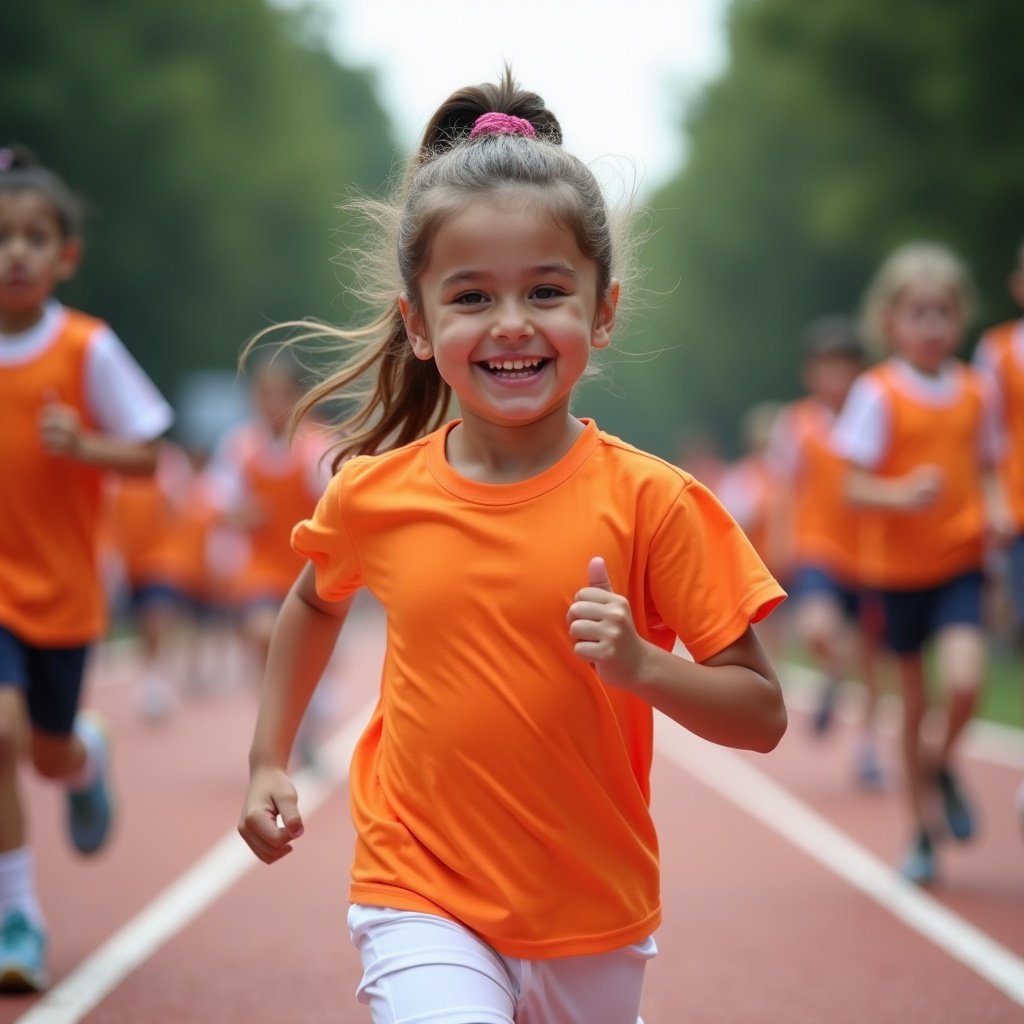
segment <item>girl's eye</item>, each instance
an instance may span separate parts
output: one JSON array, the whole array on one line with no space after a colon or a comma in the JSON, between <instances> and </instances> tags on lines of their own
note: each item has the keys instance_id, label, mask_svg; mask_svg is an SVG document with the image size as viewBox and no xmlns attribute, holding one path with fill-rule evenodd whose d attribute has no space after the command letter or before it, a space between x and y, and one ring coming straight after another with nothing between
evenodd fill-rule
<instances>
[{"instance_id":1,"label":"girl's eye","mask_svg":"<svg viewBox=\"0 0 1024 1024\"><path fill-rule=\"evenodd\" d=\"M456 304L471 305L481 304L486 301L486 296L479 292L467 292L462 293L455 297L454 301Z\"/></svg>"},{"instance_id":2,"label":"girl's eye","mask_svg":"<svg viewBox=\"0 0 1024 1024\"><path fill-rule=\"evenodd\" d=\"M552 299L557 298L564 295L564 291L556 286L550 285L543 285L536 288L533 293L534 298L541 300Z\"/></svg>"}]
</instances>

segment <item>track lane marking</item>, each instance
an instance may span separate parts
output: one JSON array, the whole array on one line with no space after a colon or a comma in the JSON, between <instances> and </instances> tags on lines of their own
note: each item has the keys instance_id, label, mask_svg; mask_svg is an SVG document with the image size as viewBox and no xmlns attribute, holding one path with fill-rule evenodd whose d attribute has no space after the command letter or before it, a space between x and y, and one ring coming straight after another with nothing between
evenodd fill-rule
<instances>
[{"instance_id":1,"label":"track lane marking","mask_svg":"<svg viewBox=\"0 0 1024 1024\"><path fill-rule=\"evenodd\" d=\"M657 752L747 813L880 905L889 913L983 978L1019 1005L1024 1005L1024 960L898 874L893 869L735 752L702 740L656 712L655 733Z\"/></svg>"},{"instance_id":2,"label":"track lane marking","mask_svg":"<svg viewBox=\"0 0 1024 1024\"><path fill-rule=\"evenodd\" d=\"M15 1024L76 1024L138 967L200 915L260 862L232 829L120 929L39 999ZM352 751L372 712L373 700L347 721L322 748L318 773L303 769L293 775L304 817L311 815L347 780Z\"/></svg>"}]
</instances>

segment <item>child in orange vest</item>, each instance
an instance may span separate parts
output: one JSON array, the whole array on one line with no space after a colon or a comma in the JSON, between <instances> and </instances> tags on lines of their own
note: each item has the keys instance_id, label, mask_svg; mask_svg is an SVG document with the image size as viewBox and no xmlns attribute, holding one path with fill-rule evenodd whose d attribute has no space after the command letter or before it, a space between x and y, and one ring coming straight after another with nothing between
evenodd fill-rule
<instances>
[{"instance_id":1,"label":"child in orange vest","mask_svg":"<svg viewBox=\"0 0 1024 1024\"><path fill-rule=\"evenodd\" d=\"M972 290L967 270L956 255L940 245L920 243L898 248L881 266L867 290L864 312L865 335L886 347L890 357L861 376L852 388L835 430L836 449L849 461L848 494L866 507L862 564L865 582L881 591L887 644L896 657L903 699L902 753L914 836L901 868L907 879L926 884L936 878L932 798L938 796L949 833L960 842L970 839L977 827L955 763L960 738L975 709L986 668L986 636L982 623L983 569L987 531L1002 518L999 509L986 501L1001 443L981 375L956 359L970 315ZM924 749L921 733L927 707L924 648L932 642L936 649L935 667L946 698L943 735L937 750Z\"/></svg>"},{"instance_id":2,"label":"child in orange vest","mask_svg":"<svg viewBox=\"0 0 1024 1024\"><path fill-rule=\"evenodd\" d=\"M1024 318L1017 318L989 328L980 339L975 355L975 364L992 379L1006 438L1006 448L1000 469L1001 481L1011 520L1012 537L1007 552L1007 567L1009 587L1013 605L1018 643L1024 646ZM1017 305L1024 311L1024 243L1018 249L1016 265L1008 280L1010 293ZM1017 795L1018 813L1024 826L1024 783Z\"/></svg>"},{"instance_id":3,"label":"child in orange vest","mask_svg":"<svg viewBox=\"0 0 1024 1024\"><path fill-rule=\"evenodd\" d=\"M853 382L864 368L864 356L854 323L844 317L832 315L810 324L803 335L803 380L807 396L786 405L778 415L767 455L781 485L787 567L786 577L797 635L825 677L811 724L818 735L829 730L839 685L858 667L863 677L865 698L855 758L855 779L864 789L881 786L883 777L875 733L876 677L868 595L863 590L859 565L862 511L850 501L845 488L846 464L830 445L832 429Z\"/></svg>"},{"instance_id":4,"label":"child in orange vest","mask_svg":"<svg viewBox=\"0 0 1024 1024\"><path fill-rule=\"evenodd\" d=\"M67 786L70 838L81 853L95 853L105 845L111 822L107 736L100 722L78 711L87 649L105 630L105 608L97 556L102 478L105 472L150 473L155 464L155 441L172 423L171 410L107 324L55 302L53 290L75 272L81 252L78 204L62 181L21 149L0 149L0 454L0 479L5 481L0 506L0 989L42 989L47 984L44 922L34 884L32 858L17 781L20 760L26 752L39 773Z\"/></svg>"}]
</instances>

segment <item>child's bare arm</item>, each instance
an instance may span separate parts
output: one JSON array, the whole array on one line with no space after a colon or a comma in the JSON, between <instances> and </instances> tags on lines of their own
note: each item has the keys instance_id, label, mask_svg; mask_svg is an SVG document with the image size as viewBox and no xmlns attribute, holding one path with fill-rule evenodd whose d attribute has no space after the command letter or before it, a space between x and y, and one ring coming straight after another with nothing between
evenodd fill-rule
<instances>
[{"instance_id":1,"label":"child's bare arm","mask_svg":"<svg viewBox=\"0 0 1024 1024\"><path fill-rule=\"evenodd\" d=\"M850 470L846 482L846 494L853 503L870 507L900 511L911 511L928 507L940 497L944 483L944 473L940 467L933 465L920 465L901 477L885 477L857 467Z\"/></svg>"},{"instance_id":2,"label":"child's bare arm","mask_svg":"<svg viewBox=\"0 0 1024 1024\"><path fill-rule=\"evenodd\" d=\"M238 830L255 854L266 863L272 863L291 851L291 841L302 834L303 827L295 790L286 772L290 753L303 714L329 660L352 601L326 602L316 594L314 566L310 562L302 571L280 610L270 645L253 741L250 750L250 780Z\"/></svg>"},{"instance_id":3,"label":"child's bare arm","mask_svg":"<svg viewBox=\"0 0 1024 1024\"><path fill-rule=\"evenodd\" d=\"M697 735L723 745L767 752L775 747L787 728L787 715L778 679L754 632L749 628L738 640L702 664L694 662L653 645L637 633L627 598L612 592L600 558L591 563L590 586L578 592L568 614L570 635L576 642L575 653L593 663L604 681L642 698Z\"/></svg>"},{"instance_id":4,"label":"child's bare arm","mask_svg":"<svg viewBox=\"0 0 1024 1024\"><path fill-rule=\"evenodd\" d=\"M44 404L39 423L43 444L48 452L106 468L112 471L130 475L149 475L155 470L157 457L157 442L125 439L87 429L74 408L56 401Z\"/></svg>"}]
</instances>

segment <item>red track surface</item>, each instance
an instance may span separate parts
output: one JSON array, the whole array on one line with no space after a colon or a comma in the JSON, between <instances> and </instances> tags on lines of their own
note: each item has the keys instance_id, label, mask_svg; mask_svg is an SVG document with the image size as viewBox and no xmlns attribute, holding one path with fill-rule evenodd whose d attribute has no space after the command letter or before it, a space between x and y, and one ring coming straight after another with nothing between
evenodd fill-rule
<instances>
[{"instance_id":1,"label":"red track surface","mask_svg":"<svg viewBox=\"0 0 1024 1024\"><path fill-rule=\"evenodd\" d=\"M661 755L655 767L654 802L663 844L665 923L657 936L661 954L650 966L643 1013L648 1024L848 1024L1008 1024L1024 1020L1024 1007L819 862ZM9 997L0 1002L0 1024L26 1019L37 1024L83 1020L97 1024L280 1024L347 1024L369 1020L352 995L360 972L344 925L346 878L352 836L343 784L338 784L325 804L307 819L307 830L292 856L272 868L257 864L125 976L90 1011L75 1013L73 996L50 1016L30 1013L39 997ZM89 700L110 717L116 740L114 771L120 799L121 825L109 851L92 862L73 856L63 835L61 796L54 788L32 780L27 786L40 886L51 930L51 969L58 996L61 982L233 828L245 786L246 752L255 712L254 691L243 686L183 701L173 719L157 729L136 718L130 672L107 661L98 667ZM1024 839L1012 807L1021 769L972 759L967 766L967 781L980 803L983 831L977 842L941 851L943 882L931 894L1015 955L1024 981ZM898 795L858 793L849 782L850 736L842 726L825 743L810 740L804 719L792 710L790 731L777 751L766 757L740 755L887 864L899 858L907 834ZM379 620L369 608L347 630L339 726L372 696L381 643ZM86 984L99 979L99 967L84 973Z\"/></svg>"}]
</instances>

